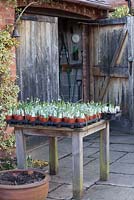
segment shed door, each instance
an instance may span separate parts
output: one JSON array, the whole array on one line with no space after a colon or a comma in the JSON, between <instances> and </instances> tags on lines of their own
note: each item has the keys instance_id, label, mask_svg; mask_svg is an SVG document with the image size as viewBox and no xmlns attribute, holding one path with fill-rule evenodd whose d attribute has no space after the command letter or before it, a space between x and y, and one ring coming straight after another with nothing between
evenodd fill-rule
<instances>
[{"instance_id":1,"label":"shed door","mask_svg":"<svg viewBox=\"0 0 134 200\"><path fill-rule=\"evenodd\" d=\"M17 51L17 67L18 83L20 87L20 92L19 99L24 100L28 98L38 98L45 101L57 100L59 91L59 65L58 60L59 62L58 49L58 19L54 17L34 16L35 17L30 16L26 16L25 20L22 20L19 26L20 40L20 45Z\"/></svg>"},{"instance_id":2,"label":"shed door","mask_svg":"<svg viewBox=\"0 0 134 200\"><path fill-rule=\"evenodd\" d=\"M90 28L90 49L92 49L90 56L90 96L92 96L93 100L98 101L108 102L112 103L116 105L121 105L124 114L128 111L128 78L129 76L127 43L128 39L128 30L124 24L117 24L113 25L111 19L111 23L104 26L96 27L95 26Z\"/></svg>"}]
</instances>

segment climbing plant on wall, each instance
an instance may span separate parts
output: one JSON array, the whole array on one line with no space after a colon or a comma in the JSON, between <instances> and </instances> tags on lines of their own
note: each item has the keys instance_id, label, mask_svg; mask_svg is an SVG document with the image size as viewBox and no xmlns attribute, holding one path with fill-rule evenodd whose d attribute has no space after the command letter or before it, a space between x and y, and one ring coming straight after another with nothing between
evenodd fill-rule
<instances>
[{"instance_id":1,"label":"climbing plant on wall","mask_svg":"<svg viewBox=\"0 0 134 200\"><path fill-rule=\"evenodd\" d=\"M10 67L13 61L14 51L13 52L13 47L15 47L18 45L18 41L14 38L12 38L10 33L8 29L7 28L3 30L0 30L0 140L2 136L3 137L6 125L5 121L5 117L6 113L10 106L11 106L17 103L17 95L19 91L19 89L15 82L11 76L10 71Z\"/></svg>"},{"instance_id":2,"label":"climbing plant on wall","mask_svg":"<svg viewBox=\"0 0 134 200\"><path fill-rule=\"evenodd\" d=\"M110 18L119 18L131 15L129 14L129 10L128 6L120 6L114 9L116 10L110 14Z\"/></svg>"}]
</instances>

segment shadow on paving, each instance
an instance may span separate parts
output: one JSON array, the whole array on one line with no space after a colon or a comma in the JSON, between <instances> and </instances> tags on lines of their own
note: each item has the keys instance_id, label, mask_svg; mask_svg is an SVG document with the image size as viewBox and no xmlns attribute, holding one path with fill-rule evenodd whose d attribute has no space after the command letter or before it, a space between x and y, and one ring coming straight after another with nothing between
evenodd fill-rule
<instances>
[{"instance_id":1,"label":"shadow on paving","mask_svg":"<svg viewBox=\"0 0 134 200\"><path fill-rule=\"evenodd\" d=\"M82 200L134 200L134 188L133 190L134 184L134 134L127 134L114 130L116 131L111 131L110 136L110 176L108 181L99 181L99 133L86 137L84 140L84 194ZM60 138L58 142L59 162L59 173L56 175L51 177L49 193L47 200L72 200L72 164L71 139L67 138ZM29 154L35 159L48 160L49 156L48 137L45 141L40 141L39 143L34 141L36 144L32 150L28 149ZM29 146L33 147L31 142ZM44 169L44 170L48 170L48 167Z\"/></svg>"}]
</instances>

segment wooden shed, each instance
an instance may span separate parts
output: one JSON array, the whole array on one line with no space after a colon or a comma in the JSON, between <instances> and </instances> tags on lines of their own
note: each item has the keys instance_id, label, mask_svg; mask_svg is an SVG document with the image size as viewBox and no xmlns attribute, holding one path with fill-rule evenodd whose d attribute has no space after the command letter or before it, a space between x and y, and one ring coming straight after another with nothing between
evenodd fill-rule
<instances>
[{"instance_id":1,"label":"wooden shed","mask_svg":"<svg viewBox=\"0 0 134 200\"><path fill-rule=\"evenodd\" d=\"M52 1L40 4L32 4L26 9L19 25L20 39L20 46L17 50L17 74L19 77L18 81L21 90L20 95L20 99L24 100L24 99L33 97L48 101L62 99L66 101L89 101L93 100L113 103L117 105L120 104L126 118L128 118L132 126L134 123L134 118L132 110L134 111L134 98L133 91L134 85L133 78L134 74L133 69L134 65L133 61L134 57L133 52L134 40L132 32L134 31L132 26L134 22L133 17L129 17L122 20L103 20L108 17L108 13L113 9L103 0L72 0L56 1ZM19 7L23 8L27 5L19 1Z\"/></svg>"}]
</instances>

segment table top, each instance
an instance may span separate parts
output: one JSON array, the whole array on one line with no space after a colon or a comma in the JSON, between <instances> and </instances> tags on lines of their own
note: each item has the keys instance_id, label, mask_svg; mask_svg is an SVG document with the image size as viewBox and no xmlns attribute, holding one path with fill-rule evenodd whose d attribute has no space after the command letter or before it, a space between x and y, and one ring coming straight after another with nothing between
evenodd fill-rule
<instances>
[{"instance_id":1,"label":"table top","mask_svg":"<svg viewBox=\"0 0 134 200\"><path fill-rule=\"evenodd\" d=\"M88 135L98 131L106 128L106 125L107 121L105 120L100 120L100 121L93 123L82 128L76 128L60 127L60 128L53 126L40 126L22 125L12 124L11 126L15 128L15 131L23 130L23 133L29 135L49 135L47 136L52 135L58 134L56 135L61 136L67 136L67 135L69 136L73 134L84 133Z\"/></svg>"}]
</instances>

